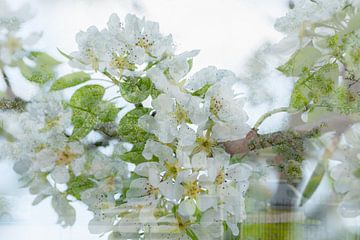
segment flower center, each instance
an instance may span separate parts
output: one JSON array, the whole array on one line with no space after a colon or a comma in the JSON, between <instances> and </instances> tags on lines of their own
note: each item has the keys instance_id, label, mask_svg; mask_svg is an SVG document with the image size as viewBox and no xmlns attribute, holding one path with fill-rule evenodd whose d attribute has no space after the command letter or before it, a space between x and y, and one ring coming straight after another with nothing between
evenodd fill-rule
<instances>
[{"instance_id":1,"label":"flower center","mask_svg":"<svg viewBox=\"0 0 360 240\"><path fill-rule=\"evenodd\" d=\"M193 199L197 197L197 195L201 192L201 188L198 185L196 181L192 181L194 182L186 183L184 185L184 194L189 197Z\"/></svg>"},{"instance_id":2,"label":"flower center","mask_svg":"<svg viewBox=\"0 0 360 240\"><path fill-rule=\"evenodd\" d=\"M148 195L155 195L159 193L159 188L157 188L148 183L146 184L144 189L145 189Z\"/></svg>"},{"instance_id":3,"label":"flower center","mask_svg":"<svg viewBox=\"0 0 360 240\"><path fill-rule=\"evenodd\" d=\"M217 117L218 117L218 113L219 113L222 107L222 103L221 100L218 99L214 97L211 97L210 102L210 112L216 116Z\"/></svg>"},{"instance_id":4,"label":"flower center","mask_svg":"<svg viewBox=\"0 0 360 240\"><path fill-rule=\"evenodd\" d=\"M176 163L170 164L172 163L166 162L165 161L166 174L165 172L164 179L168 179L170 177L176 178L177 175L180 169L179 168Z\"/></svg>"},{"instance_id":5,"label":"flower center","mask_svg":"<svg viewBox=\"0 0 360 240\"><path fill-rule=\"evenodd\" d=\"M20 39L18 38L13 37L9 37L6 43L6 47L10 50L11 53L15 53L18 49L21 49L22 45Z\"/></svg>"},{"instance_id":6,"label":"flower center","mask_svg":"<svg viewBox=\"0 0 360 240\"><path fill-rule=\"evenodd\" d=\"M215 179L215 184L217 185L221 185L225 180L225 175L223 170L221 170Z\"/></svg>"},{"instance_id":7,"label":"flower center","mask_svg":"<svg viewBox=\"0 0 360 240\"><path fill-rule=\"evenodd\" d=\"M209 155L212 153L212 147L216 145L216 142L214 141L209 137L200 137L196 139L197 145L194 149L192 153L193 154L195 154L203 151Z\"/></svg>"},{"instance_id":8,"label":"flower center","mask_svg":"<svg viewBox=\"0 0 360 240\"><path fill-rule=\"evenodd\" d=\"M117 56L116 53L113 57L112 62L111 60L110 66L121 70L126 69L130 69L128 70L134 71L135 69L135 65L129 62L126 57L122 56Z\"/></svg>"},{"instance_id":9,"label":"flower center","mask_svg":"<svg viewBox=\"0 0 360 240\"><path fill-rule=\"evenodd\" d=\"M43 132L45 132L53 128L59 124L60 118L59 116L58 116L54 118L50 118L46 119L45 126L40 130Z\"/></svg>"},{"instance_id":10,"label":"flower center","mask_svg":"<svg viewBox=\"0 0 360 240\"><path fill-rule=\"evenodd\" d=\"M58 158L56 162L58 166L59 165L69 165L72 161L76 159L78 155L72 152L69 146L66 146L63 151L62 151L58 154Z\"/></svg>"},{"instance_id":11,"label":"flower center","mask_svg":"<svg viewBox=\"0 0 360 240\"><path fill-rule=\"evenodd\" d=\"M144 37L139 38L136 44L135 45L140 47L146 50L148 50L153 44L154 43L150 41L147 37L147 35L142 36Z\"/></svg>"},{"instance_id":12,"label":"flower center","mask_svg":"<svg viewBox=\"0 0 360 240\"><path fill-rule=\"evenodd\" d=\"M177 123L180 124L184 122L190 122L190 120L185 110L181 105L177 103L176 105L175 116Z\"/></svg>"}]
</instances>

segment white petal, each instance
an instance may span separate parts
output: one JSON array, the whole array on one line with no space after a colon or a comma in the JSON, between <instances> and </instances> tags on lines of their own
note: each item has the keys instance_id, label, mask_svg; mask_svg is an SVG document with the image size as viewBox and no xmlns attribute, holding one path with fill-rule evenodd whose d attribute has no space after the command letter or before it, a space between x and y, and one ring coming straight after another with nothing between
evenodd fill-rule
<instances>
[{"instance_id":1,"label":"white petal","mask_svg":"<svg viewBox=\"0 0 360 240\"><path fill-rule=\"evenodd\" d=\"M186 216L191 216L195 213L196 207L196 205L194 201L195 200L189 199L182 201L179 206L178 210L181 215Z\"/></svg>"},{"instance_id":2,"label":"white petal","mask_svg":"<svg viewBox=\"0 0 360 240\"><path fill-rule=\"evenodd\" d=\"M56 183L63 184L68 182L70 178L69 172L67 168L64 166L57 166L50 174L53 179Z\"/></svg>"}]
</instances>

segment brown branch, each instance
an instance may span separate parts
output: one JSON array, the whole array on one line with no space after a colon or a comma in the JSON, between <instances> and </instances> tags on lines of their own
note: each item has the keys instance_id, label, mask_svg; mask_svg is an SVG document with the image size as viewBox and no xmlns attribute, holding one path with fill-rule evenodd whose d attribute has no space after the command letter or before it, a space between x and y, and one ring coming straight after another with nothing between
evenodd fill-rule
<instances>
[{"instance_id":1,"label":"brown branch","mask_svg":"<svg viewBox=\"0 0 360 240\"><path fill-rule=\"evenodd\" d=\"M289 144L296 145L296 143L300 142L302 143L305 139L316 136L320 133L320 127L317 127L307 131L299 131L289 130L260 135L255 129L251 130L244 139L237 140L224 143L225 150L232 155L239 154L245 154L249 152L263 149L280 145L285 144Z\"/></svg>"},{"instance_id":2,"label":"brown branch","mask_svg":"<svg viewBox=\"0 0 360 240\"><path fill-rule=\"evenodd\" d=\"M279 145L285 143L297 141L312 137L318 134L333 131L339 135L345 131L349 126L355 123L360 121L360 115L353 115L349 116L332 114L313 122L304 124L300 120L291 122L294 127L291 127L287 130L262 135L258 134L256 130L252 130L247 134L245 138L237 140L224 143L225 150L231 155L240 154L245 154L249 152ZM294 118L297 119L298 117Z\"/></svg>"}]
</instances>

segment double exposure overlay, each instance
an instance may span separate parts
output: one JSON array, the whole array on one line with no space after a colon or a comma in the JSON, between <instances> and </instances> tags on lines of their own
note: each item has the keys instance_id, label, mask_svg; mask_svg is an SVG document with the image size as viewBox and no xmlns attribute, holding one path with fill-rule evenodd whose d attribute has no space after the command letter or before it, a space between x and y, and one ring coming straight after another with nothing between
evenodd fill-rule
<instances>
[{"instance_id":1,"label":"double exposure overlay","mask_svg":"<svg viewBox=\"0 0 360 240\"><path fill-rule=\"evenodd\" d=\"M172 34L163 34L158 23L130 13L123 17L113 13L103 28L91 26L78 32L75 39L78 47L71 52L58 48L58 56L37 49L36 45L44 33L32 31L24 36L22 31L35 15L27 5L14 10L5 0L0 0L0 73L5 87L0 94L0 160L10 161L21 185L33 195L33 205L44 204L43 200L48 200L57 216L59 226L70 227L76 223L78 210L73 204L82 203L93 216L88 221L88 232L108 240L132 239L255 239L276 240L299 239L359 239L360 187L360 0L306 0L290 1L288 13L276 20L274 27L284 38L279 42L265 44L249 58L244 76L216 66L210 66L194 71L198 50L179 51ZM285 80L291 88L283 106L267 109L254 117L254 109L263 104L274 102L282 85L272 86L277 78ZM38 92L30 99L21 98L16 89L17 77L37 86ZM9 218L8 202L0 196L0 220ZM281 128L263 127L265 123L278 115L283 115ZM66 65L66 73L58 71ZM15 69L19 74L8 74Z\"/></svg>"}]
</instances>

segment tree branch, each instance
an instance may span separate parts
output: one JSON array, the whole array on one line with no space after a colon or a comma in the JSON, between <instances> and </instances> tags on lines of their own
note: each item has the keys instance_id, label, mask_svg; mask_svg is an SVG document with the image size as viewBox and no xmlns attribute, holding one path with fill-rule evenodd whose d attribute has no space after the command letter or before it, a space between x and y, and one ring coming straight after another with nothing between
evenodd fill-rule
<instances>
[{"instance_id":1,"label":"tree branch","mask_svg":"<svg viewBox=\"0 0 360 240\"><path fill-rule=\"evenodd\" d=\"M248 133L244 139L237 140L235 141L231 141L224 143L225 151L232 155L239 154L245 154L249 152L263 149L280 145L284 144L288 144L296 146L298 143L302 143L305 139L313 137L319 134L322 126L319 126L307 131L299 131L289 130L276 132L262 135L258 134L257 130L253 129Z\"/></svg>"},{"instance_id":2,"label":"tree branch","mask_svg":"<svg viewBox=\"0 0 360 240\"><path fill-rule=\"evenodd\" d=\"M245 138L237 140L224 143L225 150L231 155L240 154L245 154L249 152L266 148L279 145L288 141L293 141L292 138L309 138L317 134L334 131L338 135L342 134L349 126L355 123L360 121L360 115L330 115L323 118L313 122L309 123L303 123L299 121L294 121L292 125L296 125L288 130L281 131L262 135L259 135L256 129L252 129L246 136Z\"/></svg>"}]
</instances>

